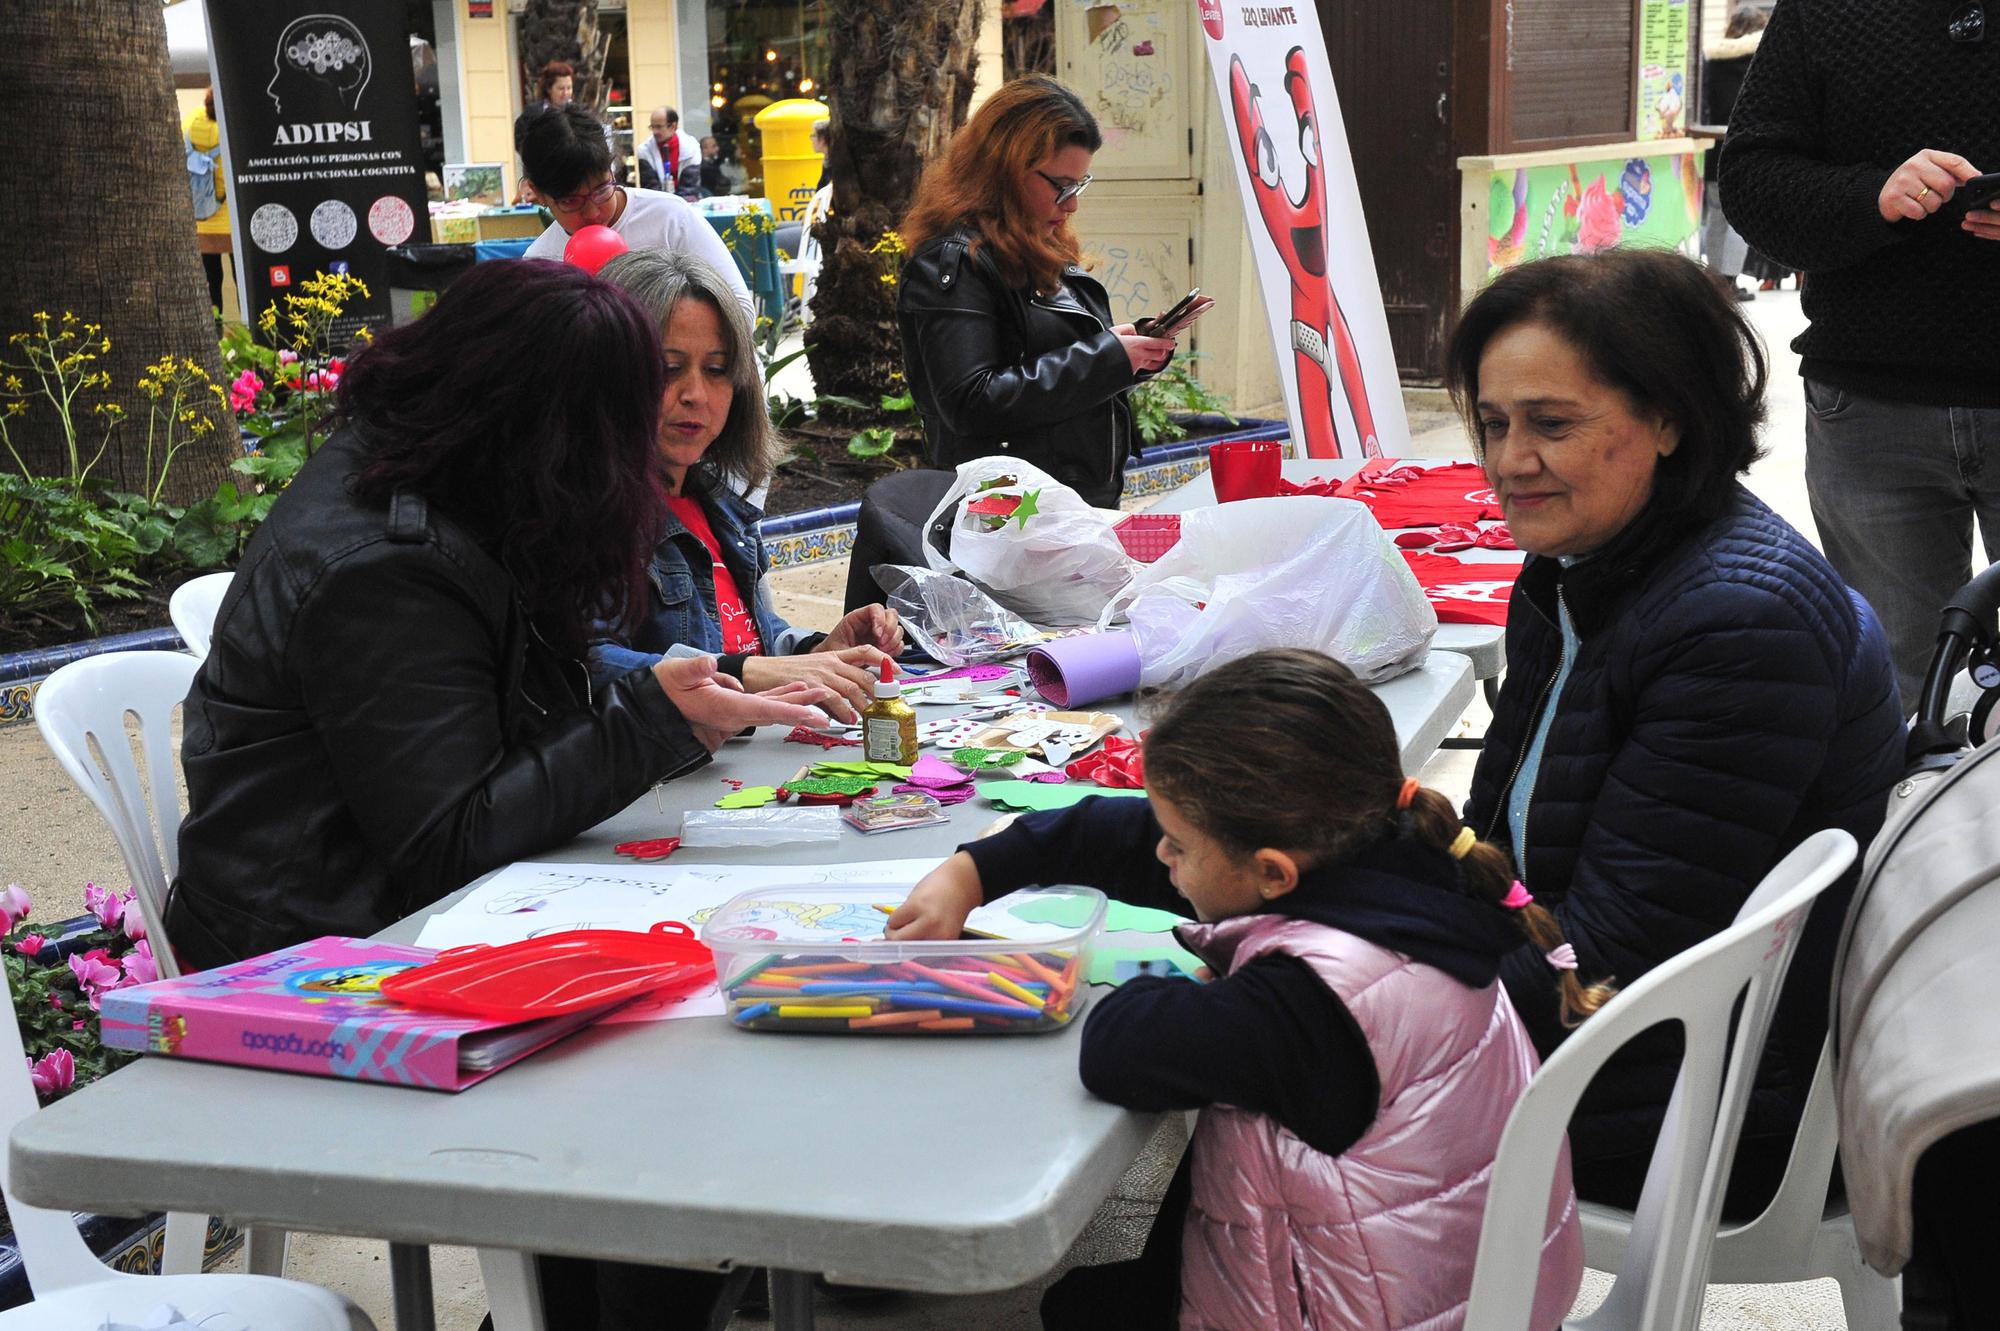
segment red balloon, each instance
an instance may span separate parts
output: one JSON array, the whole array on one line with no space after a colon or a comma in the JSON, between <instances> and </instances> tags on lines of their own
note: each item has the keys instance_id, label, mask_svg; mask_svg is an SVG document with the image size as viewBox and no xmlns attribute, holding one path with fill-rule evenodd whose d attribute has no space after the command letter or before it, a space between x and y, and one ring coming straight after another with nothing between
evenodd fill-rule
<instances>
[{"instance_id":1,"label":"red balloon","mask_svg":"<svg viewBox=\"0 0 2000 1331\"><path fill-rule=\"evenodd\" d=\"M629 248L624 238L609 226L594 225L581 228L570 236L564 250L564 260L595 276L610 259L626 252Z\"/></svg>"}]
</instances>

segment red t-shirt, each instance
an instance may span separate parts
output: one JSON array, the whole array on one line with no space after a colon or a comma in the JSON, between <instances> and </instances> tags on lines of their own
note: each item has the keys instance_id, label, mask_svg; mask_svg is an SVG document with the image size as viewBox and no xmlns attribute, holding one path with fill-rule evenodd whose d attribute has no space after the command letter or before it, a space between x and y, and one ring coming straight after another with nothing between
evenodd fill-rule
<instances>
[{"instance_id":1,"label":"red t-shirt","mask_svg":"<svg viewBox=\"0 0 2000 1331\"><path fill-rule=\"evenodd\" d=\"M1403 555L1441 622L1505 626L1507 619L1508 602L1523 565L1512 561L1473 562L1431 553L1404 551Z\"/></svg>"},{"instance_id":2,"label":"red t-shirt","mask_svg":"<svg viewBox=\"0 0 2000 1331\"><path fill-rule=\"evenodd\" d=\"M672 513L704 546L711 559L717 611L723 642L723 654L760 654L763 650L754 619L744 604L741 592L723 561L720 544L699 502L686 496L667 496L667 502Z\"/></svg>"},{"instance_id":3,"label":"red t-shirt","mask_svg":"<svg viewBox=\"0 0 2000 1331\"><path fill-rule=\"evenodd\" d=\"M1479 465L1471 462L1423 468L1400 465L1378 458L1338 488L1336 494L1366 503L1384 529L1434 526L1449 522L1476 522L1503 517L1499 504Z\"/></svg>"}]
</instances>

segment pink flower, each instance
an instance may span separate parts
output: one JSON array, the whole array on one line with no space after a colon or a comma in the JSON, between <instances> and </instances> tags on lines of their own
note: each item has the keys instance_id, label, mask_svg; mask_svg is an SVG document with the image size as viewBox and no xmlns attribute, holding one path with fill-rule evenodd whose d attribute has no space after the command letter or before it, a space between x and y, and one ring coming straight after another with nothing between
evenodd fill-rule
<instances>
[{"instance_id":1,"label":"pink flower","mask_svg":"<svg viewBox=\"0 0 2000 1331\"><path fill-rule=\"evenodd\" d=\"M336 389L340 378L340 372L331 366L325 370L315 370L307 373L304 380L304 386L307 391L324 392L331 392ZM337 360L333 365L338 365Z\"/></svg>"},{"instance_id":2,"label":"pink flower","mask_svg":"<svg viewBox=\"0 0 2000 1331\"><path fill-rule=\"evenodd\" d=\"M97 1009L103 992L119 985L122 979L118 966L98 956L71 956L67 963L93 1010Z\"/></svg>"},{"instance_id":3,"label":"pink flower","mask_svg":"<svg viewBox=\"0 0 2000 1331\"><path fill-rule=\"evenodd\" d=\"M124 899L116 892L97 887L94 883L86 883L84 891L84 899L87 911L95 917L100 927L109 930L117 927L123 913Z\"/></svg>"},{"instance_id":4,"label":"pink flower","mask_svg":"<svg viewBox=\"0 0 2000 1331\"><path fill-rule=\"evenodd\" d=\"M1601 178L1589 184L1582 196L1579 215L1579 227L1575 248L1577 253L1593 253L1617 247L1622 235L1622 204L1607 190L1605 181Z\"/></svg>"},{"instance_id":5,"label":"pink flower","mask_svg":"<svg viewBox=\"0 0 2000 1331\"><path fill-rule=\"evenodd\" d=\"M39 1095L44 1098L73 1086L75 1077L74 1056L67 1049L55 1049L38 1060L28 1060L30 1077Z\"/></svg>"},{"instance_id":6,"label":"pink flower","mask_svg":"<svg viewBox=\"0 0 2000 1331\"><path fill-rule=\"evenodd\" d=\"M123 958L124 984L144 984L153 982L160 977L157 961L152 952L149 942L141 941Z\"/></svg>"},{"instance_id":7,"label":"pink flower","mask_svg":"<svg viewBox=\"0 0 2000 1331\"><path fill-rule=\"evenodd\" d=\"M33 901L17 884L9 884L0 894L0 935L10 934L19 921L27 916Z\"/></svg>"},{"instance_id":8,"label":"pink flower","mask_svg":"<svg viewBox=\"0 0 2000 1331\"><path fill-rule=\"evenodd\" d=\"M239 415L247 414L255 408L258 394L265 386L263 382L252 369L245 368L229 386L229 403L232 410Z\"/></svg>"},{"instance_id":9,"label":"pink flower","mask_svg":"<svg viewBox=\"0 0 2000 1331\"><path fill-rule=\"evenodd\" d=\"M37 956L47 941L42 935L30 933L25 935L15 943L16 949L20 954L31 958Z\"/></svg>"},{"instance_id":10,"label":"pink flower","mask_svg":"<svg viewBox=\"0 0 2000 1331\"><path fill-rule=\"evenodd\" d=\"M297 363L300 359L298 353L288 348L280 348L277 353L277 361L282 366Z\"/></svg>"},{"instance_id":11,"label":"pink flower","mask_svg":"<svg viewBox=\"0 0 2000 1331\"><path fill-rule=\"evenodd\" d=\"M142 911L135 897L125 903L120 920L119 928L126 937L135 941L147 939L147 930Z\"/></svg>"}]
</instances>

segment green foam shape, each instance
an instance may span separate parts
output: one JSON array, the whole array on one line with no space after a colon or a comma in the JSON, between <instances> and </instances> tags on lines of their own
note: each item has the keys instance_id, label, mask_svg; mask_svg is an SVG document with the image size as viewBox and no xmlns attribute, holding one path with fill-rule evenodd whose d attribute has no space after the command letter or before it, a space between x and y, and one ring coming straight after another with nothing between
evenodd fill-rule
<instances>
[{"instance_id":1,"label":"green foam shape","mask_svg":"<svg viewBox=\"0 0 2000 1331\"><path fill-rule=\"evenodd\" d=\"M1009 913L1026 922L1050 924L1068 928L1079 928L1087 922L1095 904L1087 898L1076 895L1038 898L1009 907ZM1189 922L1187 918L1164 910L1137 906L1112 900L1108 903L1104 927L1105 932L1128 931L1154 933L1168 932L1178 925Z\"/></svg>"},{"instance_id":2,"label":"green foam shape","mask_svg":"<svg viewBox=\"0 0 2000 1331\"><path fill-rule=\"evenodd\" d=\"M762 807L775 801L777 797L776 788L771 786L747 786L722 797L715 802L715 807L727 809Z\"/></svg>"},{"instance_id":3,"label":"green foam shape","mask_svg":"<svg viewBox=\"0 0 2000 1331\"><path fill-rule=\"evenodd\" d=\"M978 794L1008 808L1031 811L1066 808L1092 796L1145 798L1144 790L1124 790L1101 787L1094 784L1073 782L1056 784L1019 780L981 782L978 788Z\"/></svg>"},{"instance_id":4,"label":"green foam shape","mask_svg":"<svg viewBox=\"0 0 2000 1331\"><path fill-rule=\"evenodd\" d=\"M892 777L901 780L908 780L912 770L910 766L878 761L854 760L823 760L812 765L811 772L813 776Z\"/></svg>"},{"instance_id":5,"label":"green foam shape","mask_svg":"<svg viewBox=\"0 0 2000 1331\"><path fill-rule=\"evenodd\" d=\"M1186 974L1193 976L1204 963L1192 953L1171 943L1164 943L1156 946L1137 948L1098 948L1092 951L1086 978L1092 984L1114 985L1121 982L1115 973L1116 964L1123 960L1167 961Z\"/></svg>"},{"instance_id":6,"label":"green foam shape","mask_svg":"<svg viewBox=\"0 0 2000 1331\"><path fill-rule=\"evenodd\" d=\"M875 789L881 778L870 776L833 775L829 776L816 776L787 782L786 788L795 794L824 795L858 795L861 791Z\"/></svg>"}]
</instances>

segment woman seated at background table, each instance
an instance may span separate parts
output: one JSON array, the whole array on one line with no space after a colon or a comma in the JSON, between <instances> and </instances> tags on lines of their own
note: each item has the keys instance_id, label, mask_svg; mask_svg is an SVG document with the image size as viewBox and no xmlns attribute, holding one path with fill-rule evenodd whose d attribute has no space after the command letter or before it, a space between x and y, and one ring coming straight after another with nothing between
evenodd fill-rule
<instances>
[{"instance_id":1,"label":"woman seated at background table","mask_svg":"<svg viewBox=\"0 0 2000 1331\"><path fill-rule=\"evenodd\" d=\"M656 471L664 486L667 515L651 557L643 604L591 647L591 676L600 681L680 655L719 653L720 669L755 691L801 680L826 686L837 695L828 708L843 720L867 704L882 661L903 649L897 614L877 603L847 613L829 634L811 633L792 627L773 609L757 525L762 515L730 487L731 480L750 489L765 483L774 464L776 444L754 358L752 331L722 274L697 258L661 250L621 254L603 267L600 277L630 294L660 328L666 376Z\"/></svg>"},{"instance_id":2,"label":"woman seated at background table","mask_svg":"<svg viewBox=\"0 0 2000 1331\"><path fill-rule=\"evenodd\" d=\"M664 780L698 767L724 739L751 725L824 721L810 706L828 691L802 683L756 697L699 656L593 686L583 665L591 607L637 600L645 558L665 514L652 474L664 377L655 323L624 293L562 265L507 260L477 266L416 323L386 333L352 359L338 390L338 426L258 527L220 609L211 650L186 701L183 761L190 800L166 920L173 948L188 969L209 967L327 934L370 935L491 869L564 843Z\"/></svg>"},{"instance_id":3,"label":"woman seated at background table","mask_svg":"<svg viewBox=\"0 0 2000 1331\"><path fill-rule=\"evenodd\" d=\"M1509 606L1506 678L1475 774L1465 819L1481 836L1511 849L1522 879L1573 943L1584 977L1630 985L1655 966L1726 927L1764 874L1810 833L1841 826L1867 847L1901 768L1904 731L1885 639L1873 613L1805 539L1736 480L1756 460L1766 374L1762 350L1732 301L1700 267L1668 251L1620 250L1530 263L1502 275L1467 307L1451 339L1447 378L1517 544L1529 555ZM1747 1117L1725 1211L1754 1215L1777 1186L1825 1036L1832 957L1853 875L1820 898L1792 967ZM1595 1082L1570 1130L1579 1196L1629 1207L1636 1199L1678 1065L1679 1038L1662 1033L1625 1051ZM1551 971L1538 951L1521 948L1502 974L1544 1057L1564 1038Z\"/></svg>"},{"instance_id":4,"label":"woman seated at background table","mask_svg":"<svg viewBox=\"0 0 2000 1331\"><path fill-rule=\"evenodd\" d=\"M1009 82L984 103L952 140L943 158L927 167L901 233L911 251L901 270L897 308L908 384L917 404L933 466L952 468L969 459L1005 452L1023 459L1075 489L1093 506L1116 507L1135 440L1127 395L1140 376L1164 368L1176 347L1172 339L1141 336L1130 324L1114 326L1105 288L1080 267L1081 249L1071 222L1103 138L1095 119L1076 94L1051 77L1031 75Z\"/></svg>"}]
</instances>

